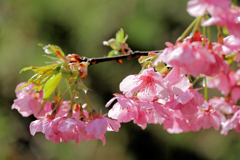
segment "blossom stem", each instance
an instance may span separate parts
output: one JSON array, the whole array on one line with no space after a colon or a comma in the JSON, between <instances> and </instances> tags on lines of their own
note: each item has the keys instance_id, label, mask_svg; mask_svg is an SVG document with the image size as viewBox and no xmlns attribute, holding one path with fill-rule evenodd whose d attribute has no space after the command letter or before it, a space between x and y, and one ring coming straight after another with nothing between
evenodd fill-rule
<instances>
[{"instance_id":1,"label":"blossom stem","mask_svg":"<svg viewBox=\"0 0 240 160\"><path fill-rule=\"evenodd\" d=\"M199 80L201 76L199 76L193 81L192 85L194 86L198 80Z\"/></svg>"},{"instance_id":2,"label":"blossom stem","mask_svg":"<svg viewBox=\"0 0 240 160\"><path fill-rule=\"evenodd\" d=\"M203 27L203 38L202 45L205 46L205 42L206 34L206 27Z\"/></svg>"},{"instance_id":3,"label":"blossom stem","mask_svg":"<svg viewBox=\"0 0 240 160\"><path fill-rule=\"evenodd\" d=\"M90 113L92 108L93 109L92 105L89 99L84 90L82 90L83 93L86 100L89 111Z\"/></svg>"},{"instance_id":4,"label":"blossom stem","mask_svg":"<svg viewBox=\"0 0 240 160\"><path fill-rule=\"evenodd\" d=\"M216 27L217 25L218 35L222 35L222 34L219 24L217 23Z\"/></svg>"},{"instance_id":5,"label":"blossom stem","mask_svg":"<svg viewBox=\"0 0 240 160\"><path fill-rule=\"evenodd\" d=\"M82 106L82 105L80 97L79 92L77 92L77 96L80 98L78 98L78 102L80 106L81 108Z\"/></svg>"},{"instance_id":6,"label":"blossom stem","mask_svg":"<svg viewBox=\"0 0 240 160\"><path fill-rule=\"evenodd\" d=\"M78 60L81 62L89 62L89 65L92 65L97 64L103 62L112 61L116 60L115 61L122 59L127 59L140 58L142 56L148 56L148 53L152 52L157 53L162 53L162 50L157 50L159 51L135 51L129 54L126 54L118 56L108 57L92 58L83 57L80 59Z\"/></svg>"},{"instance_id":7,"label":"blossom stem","mask_svg":"<svg viewBox=\"0 0 240 160\"><path fill-rule=\"evenodd\" d=\"M67 86L67 87L71 86L70 87L72 86L70 85L69 84L66 79L64 79ZM69 90L69 94L71 98L71 100L73 96L71 90Z\"/></svg>"},{"instance_id":8,"label":"blossom stem","mask_svg":"<svg viewBox=\"0 0 240 160\"><path fill-rule=\"evenodd\" d=\"M186 37L189 32L193 27L196 23L198 19L199 18L195 18L195 19L188 27L183 33L180 37L179 40L181 41Z\"/></svg>"},{"instance_id":9,"label":"blossom stem","mask_svg":"<svg viewBox=\"0 0 240 160\"><path fill-rule=\"evenodd\" d=\"M201 15L200 17L198 17L196 18L196 22L194 27L192 31L193 34L196 33L194 32L199 30L202 17Z\"/></svg>"},{"instance_id":10,"label":"blossom stem","mask_svg":"<svg viewBox=\"0 0 240 160\"><path fill-rule=\"evenodd\" d=\"M209 42L213 42L211 40L211 36L210 27L208 25L207 30Z\"/></svg>"},{"instance_id":11,"label":"blossom stem","mask_svg":"<svg viewBox=\"0 0 240 160\"><path fill-rule=\"evenodd\" d=\"M65 90L60 99L59 99L57 104L53 110L53 112L57 112L55 111L57 110L59 106L61 101L62 101L63 97L71 87L72 86L67 86L69 87Z\"/></svg>"},{"instance_id":12,"label":"blossom stem","mask_svg":"<svg viewBox=\"0 0 240 160\"><path fill-rule=\"evenodd\" d=\"M68 111L67 117L72 117L72 109L74 102L74 98L72 96L70 107Z\"/></svg>"},{"instance_id":13,"label":"blossom stem","mask_svg":"<svg viewBox=\"0 0 240 160\"><path fill-rule=\"evenodd\" d=\"M78 82L80 78L80 73L79 73L74 84L75 86L73 93L73 95L71 99L71 102L67 117L72 117L72 108L74 104L74 99L77 93L77 88Z\"/></svg>"},{"instance_id":14,"label":"blossom stem","mask_svg":"<svg viewBox=\"0 0 240 160\"><path fill-rule=\"evenodd\" d=\"M93 109L92 105L86 93L87 91L87 90L83 88L81 89L84 95L88 108L88 109L90 113L92 108ZM79 79L80 82L82 83L83 82L78 78L80 78L80 73L77 79ZM78 83L78 82L77 81L77 83ZM76 87L76 89L77 89L77 88ZM81 110L81 107L80 108Z\"/></svg>"},{"instance_id":15,"label":"blossom stem","mask_svg":"<svg viewBox=\"0 0 240 160\"><path fill-rule=\"evenodd\" d=\"M208 100L208 96L207 83L206 76L204 76L204 86L205 84L204 89L204 97L207 102Z\"/></svg>"}]
</instances>

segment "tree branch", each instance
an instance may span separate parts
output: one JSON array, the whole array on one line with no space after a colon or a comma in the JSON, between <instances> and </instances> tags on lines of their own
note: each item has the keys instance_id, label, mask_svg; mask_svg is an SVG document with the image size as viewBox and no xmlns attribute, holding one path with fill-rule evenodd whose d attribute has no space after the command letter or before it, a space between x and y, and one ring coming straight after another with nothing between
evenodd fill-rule
<instances>
[{"instance_id":1,"label":"tree branch","mask_svg":"<svg viewBox=\"0 0 240 160\"><path fill-rule=\"evenodd\" d=\"M117 61L123 59L127 59L140 58L142 56L148 56L148 53L152 52L157 53L162 53L162 50L158 50L160 51L135 51L129 54L124 54L119 56L109 57L92 58L83 57L80 59L78 60L81 62L89 62L89 65L92 65L97 64L102 62L113 61L113 60Z\"/></svg>"}]
</instances>

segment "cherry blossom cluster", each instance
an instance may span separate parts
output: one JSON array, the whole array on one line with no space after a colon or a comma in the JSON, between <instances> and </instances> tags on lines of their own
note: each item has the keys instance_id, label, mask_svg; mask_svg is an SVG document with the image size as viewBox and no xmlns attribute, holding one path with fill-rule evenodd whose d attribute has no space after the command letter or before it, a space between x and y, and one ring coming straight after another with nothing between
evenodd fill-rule
<instances>
[{"instance_id":1,"label":"cherry blossom cluster","mask_svg":"<svg viewBox=\"0 0 240 160\"><path fill-rule=\"evenodd\" d=\"M164 129L171 133L176 133L194 131L198 131L202 127L206 129L212 126L217 130L219 129L221 122L225 120L225 116L211 104L210 104L194 89L192 89L188 78L181 73L180 69L174 68L167 74L161 74L155 71L151 68L143 70L142 74L136 75L130 75L123 80L120 85L120 89L124 94L115 94L115 97L107 103L107 108L113 100L117 99L118 101L109 112L108 116L121 122L127 122L132 121L145 129L148 123L160 124L164 123Z\"/></svg>"},{"instance_id":2,"label":"cherry blossom cluster","mask_svg":"<svg viewBox=\"0 0 240 160\"><path fill-rule=\"evenodd\" d=\"M190 0L187 5L187 10L189 14L195 17L204 16L207 11L211 16L212 17L202 23L203 26L208 26L217 24L221 27L226 27L229 33L239 38L240 38L240 29L239 31L240 23L240 8L235 4L231 5L231 1L227 0Z\"/></svg>"},{"instance_id":3,"label":"cherry blossom cluster","mask_svg":"<svg viewBox=\"0 0 240 160\"><path fill-rule=\"evenodd\" d=\"M229 130L234 129L240 134L240 108L239 104L240 96L240 53L240 8L236 5L236 1L222 0L189 0L187 7L188 13L196 18L192 23L175 43L166 42L166 48L160 51L148 52L132 51L126 42L128 36L124 36L122 28L116 35L116 39L111 39L108 41L104 41L104 44L112 48L107 57L89 59L85 57L81 57L75 54L70 54L66 56L58 46L48 45L43 47L46 53L58 57L52 58L55 60L54 64L42 67L27 67L21 71L32 70L36 73L28 82L20 83L16 88L16 94L17 98L11 108L16 109L24 118L33 114L38 119L30 123L30 132L33 136L37 132L42 132L47 139L57 143L75 140L77 145L80 141L95 139L99 139L106 143L104 135L107 131L119 131L120 123L124 123L132 121L143 129L147 128L147 124L163 124L163 128L170 133L177 133L195 131L212 127L216 130L221 129L221 134L227 135ZM140 57L138 62L142 65L142 69L139 74L126 76L120 84L120 88L121 94L115 93L113 98L106 104L106 108L114 104L107 114L98 113L91 104L86 94L88 89L81 80L87 77L88 67L101 62L113 60L122 63L121 59L130 59ZM222 97L214 97L209 99L208 94L208 88L216 88L222 93ZM218 33L216 36L218 41L213 43L210 36L211 32L209 26L215 26ZM60 81L62 77L67 83L67 89L62 95ZM84 105L79 98L80 91L82 91L85 99ZM63 100L64 96L69 90L71 100ZM236 70L231 69L234 63L238 65ZM196 88L196 84L201 85L201 87ZM204 94L200 94L199 90L202 90ZM49 101L53 93L52 102ZM113 104L116 99L118 101ZM106 118L106 115L111 118Z\"/></svg>"},{"instance_id":4,"label":"cherry blossom cluster","mask_svg":"<svg viewBox=\"0 0 240 160\"><path fill-rule=\"evenodd\" d=\"M195 26L199 27L197 23L202 23L202 27L218 24L217 28L226 27L230 34L224 38L223 34L218 33L218 42L213 42L200 32L199 28L193 30L193 34L185 38L180 37L175 44L166 42L166 47L152 62L152 64L145 68L140 74L127 76L120 84L120 89L123 94L113 94L116 96L105 106L108 107L116 98L118 102L114 104L112 109L109 111L108 116L121 122L127 122L131 121L145 129L148 123L160 124L164 124L164 128L170 133L176 133L193 131L197 131L201 128L206 129L212 127L218 131L222 125L221 133L226 135L230 129L234 129L240 133L240 127L239 106L235 105L240 98L240 70L230 70L230 66L233 61L239 62L240 58L240 38L239 34L240 28L239 22L240 16L240 11L238 7L234 5L230 6L231 2L226 0L189 0L187 8L189 14L199 18ZM205 92L204 98L197 90L202 88L193 89L193 84L186 76L197 79L205 76L204 88ZM208 99L207 94L207 88L216 88L222 93L224 97ZM167 71L158 73L158 65L163 63L171 69ZM207 11L211 18L205 20L204 16L208 16Z\"/></svg>"},{"instance_id":5,"label":"cherry blossom cluster","mask_svg":"<svg viewBox=\"0 0 240 160\"><path fill-rule=\"evenodd\" d=\"M80 110L80 105L75 104L69 115L70 102L65 101L61 102L59 108L55 111L53 107L54 103L47 102L41 111L41 106L43 105L43 101L42 90L38 94L36 91L32 91L32 89L35 86L31 84L26 87L16 92L17 99L13 102L12 109L17 109L22 116L27 117L33 114L37 119L30 124L30 132L33 136L37 132L41 132L45 134L46 139L48 139L56 143L65 142L69 142L72 140L76 140L76 145L81 141L96 139L102 139L104 146L106 142L104 135L107 131L114 131L118 132L120 127L120 123L114 120L102 116L100 112L99 115L94 109L90 114L85 110ZM27 83L25 82L19 84L16 88L18 88Z\"/></svg>"}]
</instances>

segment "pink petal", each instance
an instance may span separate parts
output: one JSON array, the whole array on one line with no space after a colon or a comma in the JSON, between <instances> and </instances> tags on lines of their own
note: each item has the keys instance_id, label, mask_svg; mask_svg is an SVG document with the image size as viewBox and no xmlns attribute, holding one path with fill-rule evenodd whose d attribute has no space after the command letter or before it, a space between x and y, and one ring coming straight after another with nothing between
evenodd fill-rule
<instances>
[{"instance_id":1,"label":"pink petal","mask_svg":"<svg viewBox=\"0 0 240 160\"><path fill-rule=\"evenodd\" d=\"M110 120L112 119L104 118L106 119L108 123L108 127L107 130L110 131L114 131L118 132L120 127L121 127L120 123L115 120Z\"/></svg>"},{"instance_id":2,"label":"pink petal","mask_svg":"<svg viewBox=\"0 0 240 160\"><path fill-rule=\"evenodd\" d=\"M95 136L96 139L99 135L100 135L104 134L107 130L108 123L107 122L105 119L96 119L86 125L86 131L91 134Z\"/></svg>"},{"instance_id":3,"label":"pink petal","mask_svg":"<svg viewBox=\"0 0 240 160\"><path fill-rule=\"evenodd\" d=\"M33 98L29 97L25 97L23 98L14 100L14 104L12 105L12 109L17 109L20 114L24 117L27 117L31 115L32 113L32 112L29 107L28 102Z\"/></svg>"}]
</instances>

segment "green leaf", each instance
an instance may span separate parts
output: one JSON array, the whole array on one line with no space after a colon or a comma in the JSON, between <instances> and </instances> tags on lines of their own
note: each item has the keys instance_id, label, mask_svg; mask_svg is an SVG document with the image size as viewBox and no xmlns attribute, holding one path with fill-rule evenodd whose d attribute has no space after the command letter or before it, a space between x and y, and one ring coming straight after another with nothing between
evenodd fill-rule
<instances>
[{"instance_id":1,"label":"green leaf","mask_svg":"<svg viewBox=\"0 0 240 160\"><path fill-rule=\"evenodd\" d=\"M31 66L30 67L26 67L21 70L20 73L24 71L31 70L34 68Z\"/></svg>"},{"instance_id":2,"label":"green leaf","mask_svg":"<svg viewBox=\"0 0 240 160\"><path fill-rule=\"evenodd\" d=\"M50 97L52 93L53 93L61 79L62 75L59 73L55 75L50 78L46 83L44 87L44 101L48 100Z\"/></svg>"},{"instance_id":3,"label":"green leaf","mask_svg":"<svg viewBox=\"0 0 240 160\"><path fill-rule=\"evenodd\" d=\"M15 90L15 92L16 92L28 86L30 84L28 83L25 84Z\"/></svg>"},{"instance_id":4,"label":"green leaf","mask_svg":"<svg viewBox=\"0 0 240 160\"><path fill-rule=\"evenodd\" d=\"M53 70L60 70L61 64L56 64L52 65L49 65L41 67L33 67L33 69L36 73L41 74L39 73L43 73Z\"/></svg>"},{"instance_id":5,"label":"green leaf","mask_svg":"<svg viewBox=\"0 0 240 160\"><path fill-rule=\"evenodd\" d=\"M58 68L56 67L60 67L60 64L55 64L53 65L49 65L41 67L36 67L32 66L23 68L20 72L21 74L21 72L29 70L33 70L35 72L39 74L39 73L48 71L49 70L53 70Z\"/></svg>"},{"instance_id":6,"label":"green leaf","mask_svg":"<svg viewBox=\"0 0 240 160\"><path fill-rule=\"evenodd\" d=\"M122 28L117 32L116 37L116 39L117 43L121 43L124 39L124 30Z\"/></svg>"}]
</instances>

